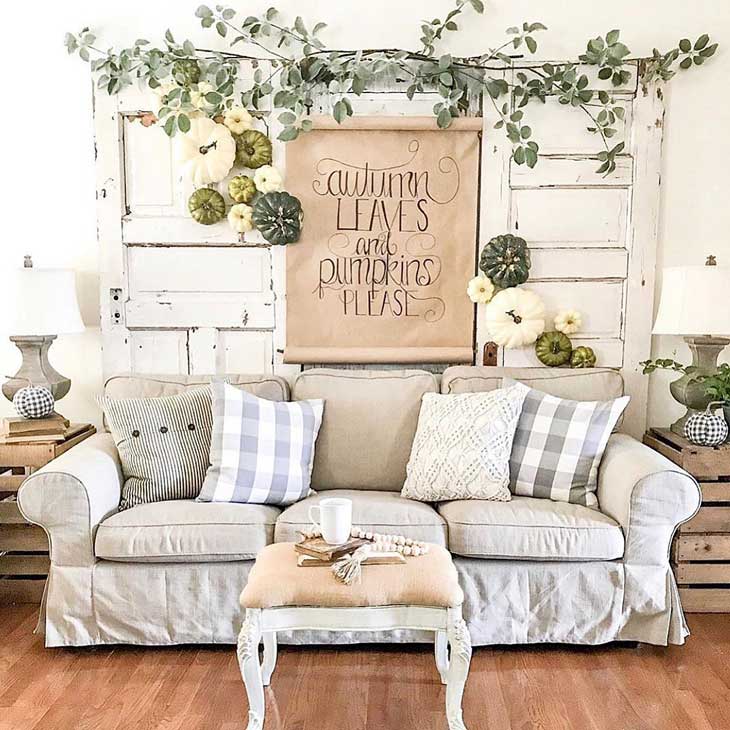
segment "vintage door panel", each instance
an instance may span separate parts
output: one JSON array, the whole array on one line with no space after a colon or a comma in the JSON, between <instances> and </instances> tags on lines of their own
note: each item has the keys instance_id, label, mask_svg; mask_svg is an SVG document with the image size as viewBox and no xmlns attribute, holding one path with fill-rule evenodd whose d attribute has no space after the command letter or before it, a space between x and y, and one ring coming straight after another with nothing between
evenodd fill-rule
<instances>
[{"instance_id":1,"label":"vintage door panel","mask_svg":"<svg viewBox=\"0 0 730 730\"><path fill-rule=\"evenodd\" d=\"M183 330L153 331L130 331L127 338L130 351L131 372L148 373L175 374L188 372L187 331Z\"/></svg>"},{"instance_id":2,"label":"vintage door panel","mask_svg":"<svg viewBox=\"0 0 730 730\"><path fill-rule=\"evenodd\" d=\"M582 345L591 347L597 355L597 364L601 367L621 368L623 364L623 342L618 339L599 339L581 338L577 336L570 337L575 348ZM517 349L503 350L503 365L509 367L543 367L536 355L534 347L528 347Z\"/></svg>"},{"instance_id":3,"label":"vintage door panel","mask_svg":"<svg viewBox=\"0 0 730 730\"><path fill-rule=\"evenodd\" d=\"M126 306L126 327L135 328L147 327L164 328L189 327L217 327L268 329L274 328L274 311L273 302L254 298L248 298L242 295L220 297L204 294L192 295L183 299L174 299L168 295L160 294L151 299L130 300Z\"/></svg>"},{"instance_id":4,"label":"vintage door panel","mask_svg":"<svg viewBox=\"0 0 730 730\"><path fill-rule=\"evenodd\" d=\"M608 177L596 172L601 163L598 159L590 157L553 157L541 156L537 165L533 168L511 162L510 179L512 189L544 187L626 187L631 184L633 171L633 159L627 155L617 157L615 171Z\"/></svg>"},{"instance_id":5,"label":"vintage door panel","mask_svg":"<svg viewBox=\"0 0 730 730\"><path fill-rule=\"evenodd\" d=\"M628 265L628 253L627 249L573 248L560 248L556 249L532 249L531 257L530 281L546 279L564 279L568 277L572 279L621 279L627 277Z\"/></svg>"},{"instance_id":6,"label":"vintage door panel","mask_svg":"<svg viewBox=\"0 0 730 730\"><path fill-rule=\"evenodd\" d=\"M273 371L273 332L255 331L247 332L227 330L221 330L214 328L195 328L190 330L188 341L190 374L264 373Z\"/></svg>"},{"instance_id":7,"label":"vintage door panel","mask_svg":"<svg viewBox=\"0 0 730 730\"><path fill-rule=\"evenodd\" d=\"M544 188L540 189L517 189L512 191L511 210L511 228L513 232L525 238L531 247L624 247L627 217L628 190L624 188Z\"/></svg>"}]
</instances>

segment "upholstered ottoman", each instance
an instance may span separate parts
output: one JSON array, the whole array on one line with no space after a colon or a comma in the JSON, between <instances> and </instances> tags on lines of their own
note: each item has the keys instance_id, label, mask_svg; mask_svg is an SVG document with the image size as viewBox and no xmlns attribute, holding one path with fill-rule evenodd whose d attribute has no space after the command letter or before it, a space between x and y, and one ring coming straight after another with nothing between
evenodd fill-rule
<instances>
[{"instance_id":1,"label":"upholstered ottoman","mask_svg":"<svg viewBox=\"0 0 730 730\"><path fill-rule=\"evenodd\" d=\"M471 656L471 642L461 611L463 596L450 555L443 547L432 545L426 555L407 559L405 565L364 565L361 582L348 586L336 581L329 567L298 567L294 543L278 543L266 547L259 553L240 598L246 616L238 639L238 658L249 701L248 730L263 729L265 706L263 687L269 684L276 662L276 632L293 630L372 631L407 629L434 631L436 665L446 689L446 711L450 730L466 730L462 717L461 701ZM259 646L263 636L263 667L259 660Z\"/></svg>"}]
</instances>

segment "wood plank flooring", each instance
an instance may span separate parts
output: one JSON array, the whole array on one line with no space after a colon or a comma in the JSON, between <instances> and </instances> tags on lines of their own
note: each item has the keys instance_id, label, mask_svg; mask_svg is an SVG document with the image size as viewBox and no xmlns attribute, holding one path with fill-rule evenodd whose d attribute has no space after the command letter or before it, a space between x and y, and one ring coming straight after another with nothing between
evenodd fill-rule
<instances>
[{"instance_id":1,"label":"wood plank flooring","mask_svg":"<svg viewBox=\"0 0 730 730\"><path fill-rule=\"evenodd\" d=\"M470 730L727 730L730 726L730 615L693 615L689 617L692 636L684 647L614 646L596 648L532 647L475 649L464 699L464 716ZM246 701L233 647L44 649L41 637L33 636L36 608L28 605L0 607L0 730L244 730ZM282 647L267 701L267 730L445 730L444 689L439 683L431 651L423 647L383 647L328 649Z\"/></svg>"}]
</instances>

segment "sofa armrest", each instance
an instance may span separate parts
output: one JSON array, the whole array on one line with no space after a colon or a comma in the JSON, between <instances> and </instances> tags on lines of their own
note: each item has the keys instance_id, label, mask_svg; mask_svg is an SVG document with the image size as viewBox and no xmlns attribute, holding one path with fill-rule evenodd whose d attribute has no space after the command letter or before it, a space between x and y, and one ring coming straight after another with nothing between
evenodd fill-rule
<instances>
[{"instance_id":1,"label":"sofa armrest","mask_svg":"<svg viewBox=\"0 0 730 730\"><path fill-rule=\"evenodd\" d=\"M96 528L104 518L118 509L123 481L119 457L111 434L104 433L92 436L47 464L24 481L18 493L18 504L21 512L28 521L43 527L49 537L50 555L53 564L68 566L88 566L94 562L94 540Z\"/></svg>"},{"instance_id":2,"label":"sofa armrest","mask_svg":"<svg viewBox=\"0 0 730 730\"><path fill-rule=\"evenodd\" d=\"M633 438L623 434L615 434L610 437L599 471L597 495L601 511L616 520L623 527L626 544L623 562L638 565L663 565L668 562L671 540L678 526L692 517L698 511L701 501L701 493L698 483L692 476L665 457Z\"/></svg>"}]
</instances>

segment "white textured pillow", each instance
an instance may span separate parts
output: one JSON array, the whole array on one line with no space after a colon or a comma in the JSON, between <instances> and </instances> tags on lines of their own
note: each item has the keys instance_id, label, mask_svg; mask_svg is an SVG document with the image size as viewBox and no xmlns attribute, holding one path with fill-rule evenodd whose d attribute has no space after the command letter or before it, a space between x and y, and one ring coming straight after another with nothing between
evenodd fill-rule
<instances>
[{"instance_id":1,"label":"white textured pillow","mask_svg":"<svg viewBox=\"0 0 730 730\"><path fill-rule=\"evenodd\" d=\"M427 393L423 396L416 435L414 439L402 496L421 501L443 501L461 499L477 499L507 501L511 499L509 488L509 461L515 431L525 396L529 389L520 383L509 388L486 392L444 395Z\"/></svg>"}]
</instances>

